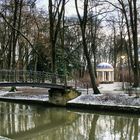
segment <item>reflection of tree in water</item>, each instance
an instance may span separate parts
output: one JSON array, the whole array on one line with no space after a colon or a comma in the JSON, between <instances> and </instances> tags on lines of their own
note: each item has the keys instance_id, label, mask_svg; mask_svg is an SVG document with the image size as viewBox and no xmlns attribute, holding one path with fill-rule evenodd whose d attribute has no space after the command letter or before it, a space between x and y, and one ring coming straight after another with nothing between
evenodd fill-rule
<instances>
[{"instance_id":1,"label":"reflection of tree in water","mask_svg":"<svg viewBox=\"0 0 140 140\"><path fill-rule=\"evenodd\" d=\"M120 138L121 140L126 139L131 139L129 140L133 139L134 136L134 140L138 140L138 118L126 118L118 117L114 117L114 133L115 135L120 134Z\"/></svg>"},{"instance_id":2,"label":"reflection of tree in water","mask_svg":"<svg viewBox=\"0 0 140 140\"><path fill-rule=\"evenodd\" d=\"M96 134L95 133L97 121L98 121L99 115L94 115L93 119L91 123L91 127L89 135L89 140L95 140L95 136Z\"/></svg>"},{"instance_id":3,"label":"reflection of tree in water","mask_svg":"<svg viewBox=\"0 0 140 140\"><path fill-rule=\"evenodd\" d=\"M116 137L118 133L119 135L120 133L120 137L122 140L124 135L125 137L128 132L128 129L130 125L131 120L130 122L129 118L125 119L121 117L114 117L114 133ZM124 131L125 130L127 131Z\"/></svg>"},{"instance_id":4,"label":"reflection of tree in water","mask_svg":"<svg viewBox=\"0 0 140 140\"><path fill-rule=\"evenodd\" d=\"M139 123L138 119L135 119L135 121L134 119L131 127L133 127L134 131L134 140L138 140L138 136L139 132L138 134L139 130L138 125L139 127L138 123ZM132 137L132 136L131 135L131 137Z\"/></svg>"},{"instance_id":5,"label":"reflection of tree in water","mask_svg":"<svg viewBox=\"0 0 140 140\"><path fill-rule=\"evenodd\" d=\"M94 125L91 128L92 135L89 135L89 140L100 139L110 139L119 140L117 139L124 140L138 140L139 138L139 128L138 126L139 122L139 118L134 117L133 119L131 116L126 117L120 116L108 116L100 115L100 117L93 119L92 125Z\"/></svg>"},{"instance_id":6,"label":"reflection of tree in water","mask_svg":"<svg viewBox=\"0 0 140 140\"><path fill-rule=\"evenodd\" d=\"M1 125L0 130L1 130L0 133L2 135L13 134L11 133L21 131L23 130L30 129L31 125L32 127L35 125L31 124L31 120L30 122L32 116L31 111L32 113L31 107L26 105L17 104L11 103L2 102L1 104L0 102L0 114L1 112L0 117L0 127Z\"/></svg>"},{"instance_id":7,"label":"reflection of tree in water","mask_svg":"<svg viewBox=\"0 0 140 140\"><path fill-rule=\"evenodd\" d=\"M21 137L25 137L29 136L32 139L37 139L38 136L37 135L41 133L44 133L42 134L45 138L47 135L47 137L51 136L52 137L59 137L53 134L52 132L52 135L46 133L50 130L56 129L55 131L58 135L62 134L60 132L60 130L63 130L60 126L65 126L71 124L77 117L78 116L77 113L71 112L63 108L44 108L41 106L39 107L26 105L10 103L0 103L0 120L1 118L0 125L0 135L1 135L17 139L21 139ZM60 129L58 128L60 127L62 129ZM43 132L46 131L45 133ZM34 136L35 134L35 138Z\"/></svg>"},{"instance_id":8,"label":"reflection of tree in water","mask_svg":"<svg viewBox=\"0 0 140 140\"><path fill-rule=\"evenodd\" d=\"M41 139L56 140L54 139L61 140L83 140L87 139L92 140L100 139L105 140L109 138L109 140L113 140L112 139L116 140L120 139L121 140L138 140L139 138L139 128L138 122L139 124L139 118L126 116L125 117L119 116L115 116L103 115L91 113L81 113L69 111L63 108L50 108L38 106L39 107L26 105L7 103L0 103L0 135L6 136L12 138L20 140L25 139L36 140Z\"/></svg>"}]
</instances>

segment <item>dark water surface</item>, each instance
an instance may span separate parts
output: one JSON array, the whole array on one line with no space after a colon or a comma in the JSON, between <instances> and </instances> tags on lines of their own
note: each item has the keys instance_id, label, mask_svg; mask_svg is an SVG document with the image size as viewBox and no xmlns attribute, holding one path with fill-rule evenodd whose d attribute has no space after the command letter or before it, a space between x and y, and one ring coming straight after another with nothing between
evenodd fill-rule
<instances>
[{"instance_id":1,"label":"dark water surface","mask_svg":"<svg viewBox=\"0 0 140 140\"><path fill-rule=\"evenodd\" d=\"M25 105L14 103L0 102L0 135L6 137L13 139L20 140L140 140L140 115L135 116L131 115L115 115L97 113L90 113L74 111L70 111L63 108L51 108L39 106Z\"/></svg>"}]
</instances>

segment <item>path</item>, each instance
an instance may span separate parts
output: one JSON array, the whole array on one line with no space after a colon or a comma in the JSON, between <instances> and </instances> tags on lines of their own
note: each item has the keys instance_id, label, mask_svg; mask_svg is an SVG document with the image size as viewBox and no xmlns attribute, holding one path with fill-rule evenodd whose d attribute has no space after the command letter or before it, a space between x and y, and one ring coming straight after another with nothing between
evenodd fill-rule
<instances>
[{"instance_id":1,"label":"path","mask_svg":"<svg viewBox=\"0 0 140 140\"><path fill-rule=\"evenodd\" d=\"M115 83L107 84L101 84L99 85L99 89L101 92L102 93L116 93L114 94L119 93L117 94L125 93L122 89L122 82L113 82Z\"/></svg>"},{"instance_id":2,"label":"path","mask_svg":"<svg viewBox=\"0 0 140 140\"><path fill-rule=\"evenodd\" d=\"M120 82L113 82L115 83L107 84L100 84L98 88L99 88L100 92L104 94L107 93L113 93L117 94L118 92L118 94L125 93L122 89L122 83ZM77 88L77 90L81 92L83 94L88 94L86 93L91 94L93 94L93 92L92 88L89 88L87 92L87 89L85 88L86 89L82 88Z\"/></svg>"}]
</instances>

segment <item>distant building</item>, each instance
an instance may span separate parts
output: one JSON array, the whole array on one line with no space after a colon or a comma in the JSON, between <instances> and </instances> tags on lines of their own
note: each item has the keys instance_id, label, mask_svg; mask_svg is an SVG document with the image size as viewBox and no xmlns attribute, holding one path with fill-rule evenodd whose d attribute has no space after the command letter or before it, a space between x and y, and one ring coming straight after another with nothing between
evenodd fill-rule
<instances>
[{"instance_id":1,"label":"distant building","mask_svg":"<svg viewBox=\"0 0 140 140\"><path fill-rule=\"evenodd\" d=\"M114 82L114 69L112 65L108 63L103 62L99 64L98 64L96 68L97 73L97 77L100 83L110 83Z\"/></svg>"}]
</instances>

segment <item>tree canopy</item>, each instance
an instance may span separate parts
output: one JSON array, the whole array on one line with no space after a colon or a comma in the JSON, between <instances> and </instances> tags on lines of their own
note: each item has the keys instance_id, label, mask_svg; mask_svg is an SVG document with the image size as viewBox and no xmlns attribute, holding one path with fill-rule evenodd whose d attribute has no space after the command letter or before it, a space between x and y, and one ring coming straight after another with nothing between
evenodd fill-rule
<instances>
[{"instance_id":1,"label":"tree canopy","mask_svg":"<svg viewBox=\"0 0 140 140\"><path fill-rule=\"evenodd\" d=\"M0 69L9 69L28 70L52 72L52 73L66 75L72 78L84 81L84 74L89 73L90 77L88 80L93 88L95 93L98 93L97 86L98 81L96 71L96 65L101 62L106 62L111 63L114 67L114 69L119 69L121 61L121 55L125 55L125 64L129 71L129 77L136 87L139 86L140 72L139 49L140 43L139 39L140 29L139 1L135 0L117 0L113 2L109 0L87 0L75 1L75 3L70 3L73 1L65 0L52 0L46 1L47 8L39 8L37 0L4 0L0 2L0 65ZM71 5L70 4L75 6L68 7L75 11L74 15L67 14L67 5ZM120 80L116 75L115 77L116 81Z\"/></svg>"}]
</instances>

